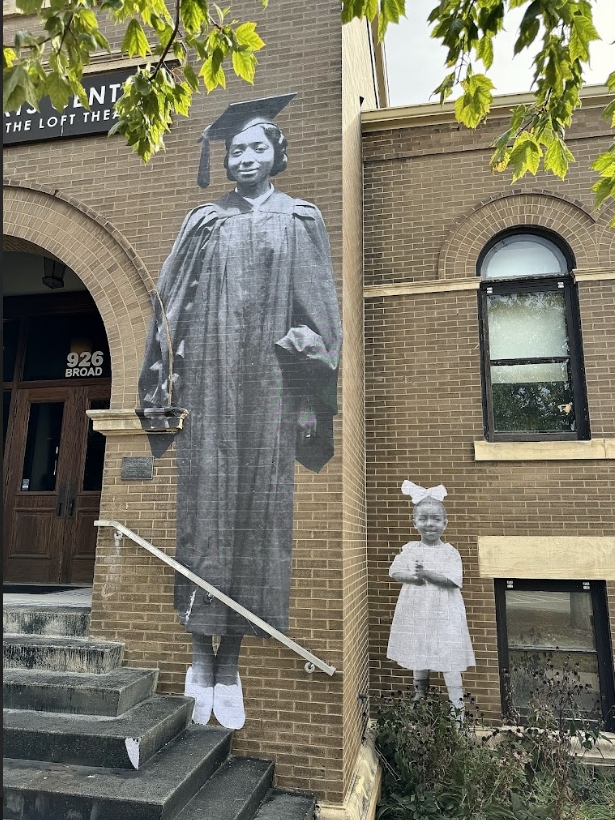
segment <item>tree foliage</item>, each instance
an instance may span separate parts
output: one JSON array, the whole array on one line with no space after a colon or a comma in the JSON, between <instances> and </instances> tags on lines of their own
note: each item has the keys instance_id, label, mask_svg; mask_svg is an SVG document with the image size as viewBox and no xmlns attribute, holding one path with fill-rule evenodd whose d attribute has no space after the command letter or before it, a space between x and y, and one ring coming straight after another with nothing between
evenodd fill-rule
<instances>
[{"instance_id":1,"label":"tree foliage","mask_svg":"<svg viewBox=\"0 0 615 820\"><path fill-rule=\"evenodd\" d=\"M144 61L127 82L115 108L119 116L111 132L121 134L145 162L164 146L164 136L176 114L188 116L193 95L204 86L207 93L226 84L226 72L230 70L248 83L254 83L258 52L265 46L253 22L241 22L230 18L230 8L223 9L205 0L78 0L17 0L17 8L26 15L37 15L38 30L19 30L3 49L4 111L12 111L25 102L37 108L41 98L48 95L55 108L62 111L73 94L88 108L81 76L94 55L111 49L99 26L104 17L122 29L121 53ZM429 16L433 36L447 48L447 73L436 90L442 103L460 88L454 109L458 122L475 129L486 121L493 99L494 86L487 74L493 62L495 36L502 30L506 13L519 6L525 9L515 44L515 54L537 45L533 78L534 102L517 106L512 112L509 128L495 141L491 165L494 172L512 169L513 181L543 169L563 179L574 158L564 138L578 106L591 42L600 39L592 18L592 0L439 0ZM383 38L389 25L406 14L406 0L342 0L342 22L359 18L378 19L378 37ZM593 187L597 206L615 197L615 142L591 164L600 177ZM615 100L603 112L615 127ZM615 92L615 70L606 81L610 91Z\"/></svg>"}]
</instances>

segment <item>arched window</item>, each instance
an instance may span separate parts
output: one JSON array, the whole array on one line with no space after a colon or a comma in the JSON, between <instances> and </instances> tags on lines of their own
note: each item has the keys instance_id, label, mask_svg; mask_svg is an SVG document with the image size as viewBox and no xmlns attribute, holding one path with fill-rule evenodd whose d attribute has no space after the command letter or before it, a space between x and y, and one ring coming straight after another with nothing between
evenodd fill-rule
<instances>
[{"instance_id":1,"label":"arched window","mask_svg":"<svg viewBox=\"0 0 615 820\"><path fill-rule=\"evenodd\" d=\"M581 350L580 327L575 285L570 272L574 266L574 258L569 248L556 235L525 229L498 234L484 249L478 260L477 273L481 278L480 301L486 438L493 440L536 440L589 438L589 433Z\"/></svg>"}]
</instances>

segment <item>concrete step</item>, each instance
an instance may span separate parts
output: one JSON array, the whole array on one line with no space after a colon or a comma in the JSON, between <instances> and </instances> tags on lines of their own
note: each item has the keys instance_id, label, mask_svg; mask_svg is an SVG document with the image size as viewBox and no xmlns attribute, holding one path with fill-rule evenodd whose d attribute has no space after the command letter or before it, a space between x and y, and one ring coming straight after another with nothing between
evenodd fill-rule
<instances>
[{"instance_id":1,"label":"concrete step","mask_svg":"<svg viewBox=\"0 0 615 820\"><path fill-rule=\"evenodd\" d=\"M190 726L178 740L167 745L138 771L123 769L111 770L25 760L4 760L4 820L85 820L169 820L176 816L226 758L230 749L232 733L220 727ZM215 815L205 816L200 820L219 820Z\"/></svg>"},{"instance_id":2,"label":"concrete step","mask_svg":"<svg viewBox=\"0 0 615 820\"><path fill-rule=\"evenodd\" d=\"M138 769L165 745L185 730L191 719L194 703L192 698L173 696L157 696L147 700L116 718L76 715L68 715L22 710L4 710L4 755L9 758L36 760L96 767Z\"/></svg>"},{"instance_id":3,"label":"concrete step","mask_svg":"<svg viewBox=\"0 0 615 820\"><path fill-rule=\"evenodd\" d=\"M311 796L290 793L272 789L268 793L255 815L253 820L314 820L315 812L315 798Z\"/></svg>"},{"instance_id":4,"label":"concrete step","mask_svg":"<svg viewBox=\"0 0 615 820\"><path fill-rule=\"evenodd\" d=\"M270 761L246 758L231 758L223 763L216 773L207 781L199 792L179 814L175 820L243 820L251 820L270 787L272 782L274 766Z\"/></svg>"},{"instance_id":5,"label":"concrete step","mask_svg":"<svg viewBox=\"0 0 615 820\"><path fill-rule=\"evenodd\" d=\"M3 629L4 633L72 637L85 637L89 634L90 616L90 606L70 606L27 604L4 604L3 609Z\"/></svg>"},{"instance_id":6,"label":"concrete step","mask_svg":"<svg viewBox=\"0 0 615 820\"><path fill-rule=\"evenodd\" d=\"M60 672L41 670L5 669L3 680L3 702L5 708L116 717L154 694L159 670L137 669L122 667L103 674Z\"/></svg>"},{"instance_id":7,"label":"concrete step","mask_svg":"<svg viewBox=\"0 0 615 820\"><path fill-rule=\"evenodd\" d=\"M120 666L122 661L124 647L122 643L99 641L82 638L66 638L50 636L5 634L3 641L3 654L4 668L37 669L41 670L98 673L106 673Z\"/></svg>"}]
</instances>

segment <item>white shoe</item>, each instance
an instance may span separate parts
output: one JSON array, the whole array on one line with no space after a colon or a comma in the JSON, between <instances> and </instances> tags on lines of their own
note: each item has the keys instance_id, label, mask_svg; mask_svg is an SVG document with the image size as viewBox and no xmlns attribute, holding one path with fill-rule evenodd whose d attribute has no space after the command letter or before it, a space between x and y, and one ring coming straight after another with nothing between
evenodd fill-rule
<instances>
[{"instance_id":1,"label":"white shoe","mask_svg":"<svg viewBox=\"0 0 615 820\"><path fill-rule=\"evenodd\" d=\"M193 669L191 665L186 672L185 690L184 695L195 698L195 704L192 719L195 724L205 725L209 722L211 715L213 703L214 686L204 686L193 682Z\"/></svg>"},{"instance_id":2,"label":"white shoe","mask_svg":"<svg viewBox=\"0 0 615 820\"><path fill-rule=\"evenodd\" d=\"M216 718L221 725L229 729L240 729L244 726L245 720L245 714L241 684L239 674L237 674L237 683L229 685L220 683L216 683L214 688L213 705L213 711Z\"/></svg>"}]
</instances>

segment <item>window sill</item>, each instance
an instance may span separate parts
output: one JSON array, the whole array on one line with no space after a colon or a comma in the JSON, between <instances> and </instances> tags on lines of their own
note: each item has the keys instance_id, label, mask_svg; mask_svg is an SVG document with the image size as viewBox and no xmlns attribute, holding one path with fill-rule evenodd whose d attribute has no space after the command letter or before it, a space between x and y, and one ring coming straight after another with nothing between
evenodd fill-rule
<instances>
[{"instance_id":1,"label":"window sill","mask_svg":"<svg viewBox=\"0 0 615 820\"><path fill-rule=\"evenodd\" d=\"M474 455L475 461L540 461L563 460L615 460L615 438L598 438L587 441L556 441L534 442L488 442L483 440L474 442Z\"/></svg>"}]
</instances>

